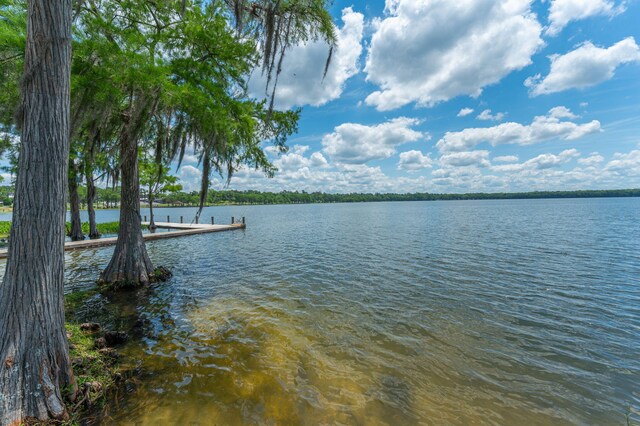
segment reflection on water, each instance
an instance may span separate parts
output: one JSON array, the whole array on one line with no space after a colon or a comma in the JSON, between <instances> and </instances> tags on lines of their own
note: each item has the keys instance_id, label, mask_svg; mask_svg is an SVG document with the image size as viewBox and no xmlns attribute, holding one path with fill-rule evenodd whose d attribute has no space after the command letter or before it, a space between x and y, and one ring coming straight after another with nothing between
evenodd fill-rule
<instances>
[{"instance_id":1,"label":"reflection on water","mask_svg":"<svg viewBox=\"0 0 640 426\"><path fill-rule=\"evenodd\" d=\"M133 293L91 296L78 311L78 319L100 318L111 326L126 329L139 337L123 349L130 363L141 365L141 384L114 398L103 418L115 424L330 424L363 425L460 424L624 424L627 411L640 408L640 199L548 200L249 207L243 214L250 222L247 230L148 243L153 261L173 268L174 277L167 283ZM91 289L98 272L109 261L110 248L68 254L68 289Z\"/></svg>"}]
</instances>

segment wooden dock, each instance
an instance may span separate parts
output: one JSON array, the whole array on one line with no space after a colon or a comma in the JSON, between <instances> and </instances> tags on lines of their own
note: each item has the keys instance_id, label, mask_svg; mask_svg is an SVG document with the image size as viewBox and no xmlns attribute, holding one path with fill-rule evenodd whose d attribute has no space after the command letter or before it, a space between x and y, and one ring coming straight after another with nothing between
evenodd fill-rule
<instances>
[{"instance_id":1,"label":"wooden dock","mask_svg":"<svg viewBox=\"0 0 640 426\"><path fill-rule=\"evenodd\" d=\"M156 222L157 228L164 229L176 229L173 231L167 232L147 233L143 234L143 238L148 241L172 238L208 233L245 229L246 225L243 223L234 223L230 225L187 224L182 223L162 222ZM108 246L115 245L117 241L117 237L107 237L109 238L89 239L78 241L69 241L65 243L65 251L98 248ZM7 248L0 251L0 259L7 259L8 252ZM149 225L149 222L143 222L142 225Z\"/></svg>"}]
</instances>

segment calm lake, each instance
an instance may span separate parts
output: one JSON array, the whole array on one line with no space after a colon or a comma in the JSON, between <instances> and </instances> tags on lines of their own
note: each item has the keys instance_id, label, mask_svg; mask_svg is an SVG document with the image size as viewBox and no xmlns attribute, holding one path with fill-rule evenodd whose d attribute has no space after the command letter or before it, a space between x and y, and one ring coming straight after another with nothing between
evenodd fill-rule
<instances>
[{"instance_id":1,"label":"calm lake","mask_svg":"<svg viewBox=\"0 0 640 426\"><path fill-rule=\"evenodd\" d=\"M274 424L416 425L421 424L489 424L512 425L604 424L625 425L627 412L637 422L640 408L640 198L423 202L227 207L206 208L203 218L227 224L232 216L246 216L247 230L156 241L147 244L153 263L170 267L175 275L169 282L119 296L94 294L79 308L77 320L99 320L137 336L121 351L140 367L140 380L115 395L104 418L112 423L152 425L169 424L219 425ZM112 254L113 247L67 253L67 291L90 289ZM157 220L192 219L195 209L157 209ZM117 211L98 211L99 222L117 220Z\"/></svg>"}]
</instances>

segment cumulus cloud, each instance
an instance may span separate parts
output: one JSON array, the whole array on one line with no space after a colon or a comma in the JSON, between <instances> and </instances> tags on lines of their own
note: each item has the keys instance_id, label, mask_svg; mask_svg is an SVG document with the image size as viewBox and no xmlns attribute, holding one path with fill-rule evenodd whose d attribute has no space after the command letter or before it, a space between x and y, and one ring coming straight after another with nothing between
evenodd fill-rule
<instances>
[{"instance_id":1,"label":"cumulus cloud","mask_svg":"<svg viewBox=\"0 0 640 426\"><path fill-rule=\"evenodd\" d=\"M362 52L362 40L364 25L364 16L349 7L342 10L343 27L336 28L338 37L337 47L333 55L331 65L324 80L323 74L329 49L325 43L319 41L293 47L287 51L283 64L283 71L279 77L275 101L276 107L284 109L294 106L301 106L306 105L319 106L340 97L343 91L345 82L359 72L358 61ZM266 77L261 74L260 70L256 70L249 83L250 91L255 97L264 97Z\"/></svg>"},{"instance_id":2,"label":"cumulus cloud","mask_svg":"<svg viewBox=\"0 0 640 426\"><path fill-rule=\"evenodd\" d=\"M565 118L574 119L578 118L580 116L575 115L571 110L563 106L556 106L558 107L551 108L549 111L549 116L552 117L559 119Z\"/></svg>"},{"instance_id":3,"label":"cumulus cloud","mask_svg":"<svg viewBox=\"0 0 640 426\"><path fill-rule=\"evenodd\" d=\"M457 117L464 117L473 113L474 111L474 109L470 108L463 108L458 112Z\"/></svg>"},{"instance_id":4,"label":"cumulus cloud","mask_svg":"<svg viewBox=\"0 0 640 426\"><path fill-rule=\"evenodd\" d=\"M512 71L520 69L531 63L531 57L543 44L541 37L542 28L531 10L530 0L461 0L453 2L448 0L386 0L387 17L374 22L374 31L365 68L367 80L379 86L380 90L371 93L366 99L366 103L380 110L390 110L415 102L420 106L429 106L462 95L479 96L485 86L498 82Z\"/></svg>"},{"instance_id":5,"label":"cumulus cloud","mask_svg":"<svg viewBox=\"0 0 640 426\"><path fill-rule=\"evenodd\" d=\"M433 161L428 154L426 155L419 151L415 150L410 150L412 151L402 152L399 156L398 169L401 170L414 171L427 168L431 168L433 165Z\"/></svg>"},{"instance_id":6,"label":"cumulus cloud","mask_svg":"<svg viewBox=\"0 0 640 426\"><path fill-rule=\"evenodd\" d=\"M475 151L457 152L445 154L440 157L440 164L446 166L463 167L472 166L487 167L491 165L488 159L489 151L483 150L477 150Z\"/></svg>"},{"instance_id":7,"label":"cumulus cloud","mask_svg":"<svg viewBox=\"0 0 640 426\"><path fill-rule=\"evenodd\" d=\"M310 158L312 167L321 168L330 167L328 162L326 158L319 152L314 152L311 156Z\"/></svg>"},{"instance_id":8,"label":"cumulus cloud","mask_svg":"<svg viewBox=\"0 0 640 426\"><path fill-rule=\"evenodd\" d=\"M338 164L332 167L315 169L306 167L296 170L283 170L277 173L275 177L271 179L266 178L261 173L245 168L237 173L231 183L231 188L242 189L252 189L266 191L278 191L287 190L296 191L305 190L310 192L319 191L332 193L337 192L347 193L352 192L408 192L429 191L433 185L423 176L418 176L414 178L406 177L391 177L385 174L379 166L374 167L363 164ZM217 182L217 187L221 187L221 182Z\"/></svg>"},{"instance_id":9,"label":"cumulus cloud","mask_svg":"<svg viewBox=\"0 0 640 426\"><path fill-rule=\"evenodd\" d=\"M575 149L569 149L563 151L557 155L551 154L542 154L524 162L525 163L508 164L493 166L492 170L496 172L521 172L525 170L540 170L552 168L566 163L570 161L581 154Z\"/></svg>"},{"instance_id":10,"label":"cumulus cloud","mask_svg":"<svg viewBox=\"0 0 640 426\"><path fill-rule=\"evenodd\" d=\"M579 163L586 166L595 166L603 162L604 161L604 157L596 152L592 153L587 157L579 159L578 162Z\"/></svg>"},{"instance_id":11,"label":"cumulus cloud","mask_svg":"<svg viewBox=\"0 0 640 426\"><path fill-rule=\"evenodd\" d=\"M494 158L493 157L493 162L500 163L512 163L517 162L519 161L519 157L515 155L507 155L505 156L498 156Z\"/></svg>"},{"instance_id":12,"label":"cumulus cloud","mask_svg":"<svg viewBox=\"0 0 640 426\"><path fill-rule=\"evenodd\" d=\"M494 114L491 113L491 109L485 109L476 117L477 119L485 121L491 120L492 121L500 121L504 118L505 114L501 112Z\"/></svg>"},{"instance_id":13,"label":"cumulus cloud","mask_svg":"<svg viewBox=\"0 0 640 426\"><path fill-rule=\"evenodd\" d=\"M184 165L178 170L177 175L185 191L192 191L197 190L201 187L202 172L200 169L191 165Z\"/></svg>"},{"instance_id":14,"label":"cumulus cloud","mask_svg":"<svg viewBox=\"0 0 640 426\"><path fill-rule=\"evenodd\" d=\"M593 153L582 159L577 149L567 149L557 153L543 153L521 163L513 156L504 156L504 161L495 161L500 157L494 157L491 165L484 151L473 151L461 153L447 153L431 163L434 167L429 176L388 176L382 167L363 164L335 164L328 161L328 167L314 167L313 160L318 154L305 146L293 147L289 154L298 155L304 158L298 162L300 168L292 167L281 169L272 180L267 178L260 172L245 167L237 173L230 184L232 188L268 191L297 190L333 192L471 192L551 190L563 190L593 188L640 187L640 148L626 153L616 153L607 161L596 158L599 154ZM421 158L426 164L428 155L418 152L421 156L415 154L400 156L406 158ZM213 185L218 188L223 187L223 182L217 181ZM581 161L591 158L589 162Z\"/></svg>"},{"instance_id":15,"label":"cumulus cloud","mask_svg":"<svg viewBox=\"0 0 640 426\"><path fill-rule=\"evenodd\" d=\"M550 55L551 65L549 74L543 78L540 74L526 80L524 85L530 88L530 93L534 96L559 92L574 88L586 88L610 79L614 76L615 70L622 64L640 61L640 50L633 37L628 37L613 45L608 48L600 48L589 42L584 43L574 50L564 55Z\"/></svg>"},{"instance_id":16,"label":"cumulus cloud","mask_svg":"<svg viewBox=\"0 0 640 426\"><path fill-rule=\"evenodd\" d=\"M607 163L605 168L606 170L615 172L616 174L625 176L640 175L640 150L634 150L628 153L618 153L614 154L613 159Z\"/></svg>"},{"instance_id":17,"label":"cumulus cloud","mask_svg":"<svg viewBox=\"0 0 640 426\"><path fill-rule=\"evenodd\" d=\"M512 122L503 123L494 127L482 128L468 128L458 132L448 132L435 144L440 151L463 151L468 150L481 143L488 143L494 146L506 144L528 145L556 138L567 140L574 140L589 134L600 132L601 128L600 122L596 120L583 124L579 124L569 121L563 121L557 117L558 110L552 109L548 115L535 117L532 123L528 125Z\"/></svg>"},{"instance_id":18,"label":"cumulus cloud","mask_svg":"<svg viewBox=\"0 0 640 426\"><path fill-rule=\"evenodd\" d=\"M605 0L552 0L549 10L549 26L545 29L545 34L551 36L557 35L569 22L583 19L594 16L614 16L625 11L624 3L616 6L615 1Z\"/></svg>"},{"instance_id":19,"label":"cumulus cloud","mask_svg":"<svg viewBox=\"0 0 640 426\"><path fill-rule=\"evenodd\" d=\"M372 160L389 158L395 154L397 146L410 142L414 142L427 138L424 134L412 128L421 122L413 118L399 117L383 123L370 126L354 123L345 123L336 127L333 132L324 136L322 140L323 152L329 155L333 161L340 163L365 163Z\"/></svg>"}]
</instances>

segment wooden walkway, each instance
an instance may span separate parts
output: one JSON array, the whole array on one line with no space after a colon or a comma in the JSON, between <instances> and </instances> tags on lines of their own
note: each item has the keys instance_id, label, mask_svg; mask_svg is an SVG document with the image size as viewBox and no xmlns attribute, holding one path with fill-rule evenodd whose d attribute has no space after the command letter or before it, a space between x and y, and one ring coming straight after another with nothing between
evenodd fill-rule
<instances>
[{"instance_id":1,"label":"wooden walkway","mask_svg":"<svg viewBox=\"0 0 640 426\"><path fill-rule=\"evenodd\" d=\"M162 222L156 222L156 226L161 229L175 229L174 231L143 234L143 238L147 241L165 239L206 233L219 232L243 229L247 226L242 223L237 223L229 225L186 224ZM108 246L115 245L117 241L117 237L110 237L92 240L88 239L80 241L69 241L65 243L65 251L98 248ZM6 248L0 251L0 259L7 259L8 252ZM148 222L143 222L142 225L148 225Z\"/></svg>"}]
</instances>

